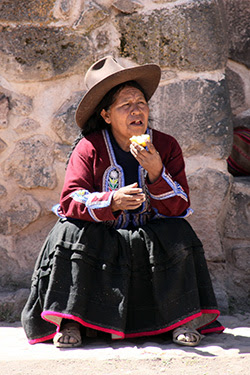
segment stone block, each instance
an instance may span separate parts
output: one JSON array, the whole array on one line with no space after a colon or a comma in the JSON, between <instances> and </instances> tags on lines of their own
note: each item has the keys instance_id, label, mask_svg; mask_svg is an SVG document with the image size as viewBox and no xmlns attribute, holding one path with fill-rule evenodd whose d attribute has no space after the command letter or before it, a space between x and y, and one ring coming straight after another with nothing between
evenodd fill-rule
<instances>
[{"instance_id":1,"label":"stone block","mask_svg":"<svg viewBox=\"0 0 250 375\"><path fill-rule=\"evenodd\" d=\"M68 14L71 8L72 1L70 0L59 0L60 8L63 13Z\"/></svg>"},{"instance_id":2,"label":"stone block","mask_svg":"<svg viewBox=\"0 0 250 375\"><path fill-rule=\"evenodd\" d=\"M249 129L250 129L250 109L247 110L242 112L234 116L233 119L234 128L237 127L245 127Z\"/></svg>"},{"instance_id":3,"label":"stone block","mask_svg":"<svg viewBox=\"0 0 250 375\"><path fill-rule=\"evenodd\" d=\"M109 44L112 32L111 30L101 30L99 29L96 34L96 36L94 40L95 47L98 51L102 51L104 47L107 47L109 51L110 47Z\"/></svg>"},{"instance_id":4,"label":"stone block","mask_svg":"<svg viewBox=\"0 0 250 375\"><path fill-rule=\"evenodd\" d=\"M192 80L188 79L172 83L158 88L150 103L152 121L152 126L159 130L170 134L178 140L186 157L197 154L210 155L214 158L221 159L226 157L230 154L233 140L233 127L232 123L229 96L225 80L215 81L204 79L196 79Z\"/></svg>"},{"instance_id":5,"label":"stone block","mask_svg":"<svg viewBox=\"0 0 250 375\"><path fill-rule=\"evenodd\" d=\"M231 189L229 201L225 223L225 237L240 240L246 239L250 240L250 177L236 177L233 181L232 189Z\"/></svg>"},{"instance_id":6,"label":"stone block","mask_svg":"<svg viewBox=\"0 0 250 375\"><path fill-rule=\"evenodd\" d=\"M40 216L41 208L38 202L30 195L21 193L14 197L11 201L6 203L5 207L1 210L0 225L0 233L4 235L10 235L18 233L25 228L32 222L36 220Z\"/></svg>"},{"instance_id":7,"label":"stone block","mask_svg":"<svg viewBox=\"0 0 250 375\"><path fill-rule=\"evenodd\" d=\"M32 119L27 118L17 126L14 130L19 134L27 133L29 132L36 131L40 126L40 124L36 121Z\"/></svg>"},{"instance_id":8,"label":"stone block","mask_svg":"<svg viewBox=\"0 0 250 375\"><path fill-rule=\"evenodd\" d=\"M7 191L5 187L2 185L0 185L0 199L6 196L7 195Z\"/></svg>"},{"instance_id":9,"label":"stone block","mask_svg":"<svg viewBox=\"0 0 250 375\"><path fill-rule=\"evenodd\" d=\"M20 321L21 317L21 313L26 302L28 298L30 290L22 288L15 291L8 291L0 293L0 321L7 321L9 322Z\"/></svg>"},{"instance_id":10,"label":"stone block","mask_svg":"<svg viewBox=\"0 0 250 375\"><path fill-rule=\"evenodd\" d=\"M152 0L153 3L161 4L165 4L166 3L166 0ZM168 3L179 1L177 0L169 0L167 2L170 2Z\"/></svg>"},{"instance_id":11,"label":"stone block","mask_svg":"<svg viewBox=\"0 0 250 375\"><path fill-rule=\"evenodd\" d=\"M8 108L11 112L13 114L17 116L26 116L30 115L33 109L33 102L32 98L26 95L19 94L15 92L2 88L1 89L2 93L0 93L0 97L2 98L4 105L1 109L6 111L7 106L7 102L5 101L8 101ZM1 70L1 65L0 68Z\"/></svg>"},{"instance_id":12,"label":"stone block","mask_svg":"<svg viewBox=\"0 0 250 375\"><path fill-rule=\"evenodd\" d=\"M225 33L225 18L222 3L214 0L207 1L190 1L172 5L168 4L159 9L156 9L149 13L140 13L127 16L119 15L117 17L118 28L121 35L120 42L120 54L125 57L129 57L133 60L140 64L147 62L155 62L163 66L180 70L202 71L207 70L214 70L224 68L227 60L228 51L226 34Z\"/></svg>"},{"instance_id":13,"label":"stone block","mask_svg":"<svg viewBox=\"0 0 250 375\"><path fill-rule=\"evenodd\" d=\"M50 79L59 75L85 71L89 65L91 52L90 42L87 36L72 32L71 30L64 28L50 27L46 28L31 26L24 26L20 25L16 27L7 26L2 28L0 42L0 56L2 63L0 67L0 74L9 80L26 81Z\"/></svg>"},{"instance_id":14,"label":"stone block","mask_svg":"<svg viewBox=\"0 0 250 375\"><path fill-rule=\"evenodd\" d=\"M75 118L75 112L78 105L83 95L83 92L77 92L59 108L57 112L55 113L53 123L52 121L51 127L57 135L64 143L68 145L72 145L72 144L80 132L80 128L76 125Z\"/></svg>"},{"instance_id":15,"label":"stone block","mask_svg":"<svg viewBox=\"0 0 250 375\"><path fill-rule=\"evenodd\" d=\"M113 0L112 6L113 6L119 11L126 14L131 14L142 9L143 7L142 3L138 1L130 0L115 0L114 2Z\"/></svg>"},{"instance_id":16,"label":"stone block","mask_svg":"<svg viewBox=\"0 0 250 375\"><path fill-rule=\"evenodd\" d=\"M240 75L229 68L226 68L226 78L228 86L230 96L230 100L231 108L233 112L237 111L238 113L241 108L243 109L245 105L246 99L245 95L244 82Z\"/></svg>"},{"instance_id":17,"label":"stone block","mask_svg":"<svg viewBox=\"0 0 250 375\"><path fill-rule=\"evenodd\" d=\"M0 153L4 151L7 147L7 145L0 137Z\"/></svg>"},{"instance_id":18,"label":"stone block","mask_svg":"<svg viewBox=\"0 0 250 375\"><path fill-rule=\"evenodd\" d=\"M68 155L71 149L72 148L68 145L62 144L56 144L55 147L55 157L61 162L66 163L67 159L67 155Z\"/></svg>"},{"instance_id":19,"label":"stone block","mask_svg":"<svg viewBox=\"0 0 250 375\"><path fill-rule=\"evenodd\" d=\"M40 215L35 221L29 223L26 212L23 212L16 210L16 216L20 215L24 215L26 222L26 227L21 230L17 233L13 233L15 228L8 228L12 230L11 236L0 219L0 290L8 289L17 287L22 288L30 287L30 283L36 260L44 242L48 234L58 219L52 212L44 216ZM10 215L8 211L0 213L5 216L6 221L11 221ZM32 205L35 202L29 201ZM35 207L29 206L32 210ZM31 219L35 218L35 214L32 218L30 215ZM26 195L23 199L27 199ZM12 225L13 221L9 224Z\"/></svg>"},{"instance_id":20,"label":"stone block","mask_svg":"<svg viewBox=\"0 0 250 375\"><path fill-rule=\"evenodd\" d=\"M14 260L9 257L7 251L4 247L0 246L0 288L8 287L9 289L13 284L14 286L13 279L13 275L16 275L20 273L19 265L17 260Z\"/></svg>"},{"instance_id":21,"label":"stone block","mask_svg":"<svg viewBox=\"0 0 250 375\"><path fill-rule=\"evenodd\" d=\"M55 6L53 10L53 14L55 18L65 20L69 20L71 15L74 11L77 5L77 4L74 2L78 0L57 0Z\"/></svg>"},{"instance_id":22,"label":"stone block","mask_svg":"<svg viewBox=\"0 0 250 375\"><path fill-rule=\"evenodd\" d=\"M30 115L33 109L33 100L29 97L24 95L20 95L13 93L12 93L9 98L10 102L10 107L12 114L14 114L18 116L26 116Z\"/></svg>"},{"instance_id":23,"label":"stone block","mask_svg":"<svg viewBox=\"0 0 250 375\"><path fill-rule=\"evenodd\" d=\"M208 263L208 267L213 286L214 291L219 309L222 313L228 313L229 309L229 298L228 294L229 292L227 289L227 270L226 263L224 262L220 262L216 263L212 262L206 262Z\"/></svg>"},{"instance_id":24,"label":"stone block","mask_svg":"<svg viewBox=\"0 0 250 375\"><path fill-rule=\"evenodd\" d=\"M0 129L3 129L8 127L8 122L9 104L8 99L4 94L0 92Z\"/></svg>"},{"instance_id":25,"label":"stone block","mask_svg":"<svg viewBox=\"0 0 250 375\"><path fill-rule=\"evenodd\" d=\"M55 188L57 181L56 174L53 167L54 156L53 145L52 141L46 135L37 135L21 140L17 143L12 154L3 162L3 171L5 176L14 178L20 187L30 189L40 187L51 189Z\"/></svg>"},{"instance_id":26,"label":"stone block","mask_svg":"<svg viewBox=\"0 0 250 375\"><path fill-rule=\"evenodd\" d=\"M204 246L206 257L209 261L216 262L221 262L225 261L225 255L223 250L221 241L223 230L225 204L230 186L231 176L216 170L208 169L203 169L195 172L188 176L188 181L190 189L191 207L195 210L188 220L193 227Z\"/></svg>"},{"instance_id":27,"label":"stone block","mask_svg":"<svg viewBox=\"0 0 250 375\"><path fill-rule=\"evenodd\" d=\"M54 6L57 0L23 0L17 3L16 0L2 0L0 4L0 23L5 22L16 22L19 24L23 22L33 22L46 23L52 19L51 15Z\"/></svg>"},{"instance_id":28,"label":"stone block","mask_svg":"<svg viewBox=\"0 0 250 375\"><path fill-rule=\"evenodd\" d=\"M249 276L249 282L248 287L249 285L249 292L250 290L250 273L245 271L248 271L250 268L250 243L249 246L239 246L232 249L232 258L233 262L232 262L236 269L237 268L240 272L242 271L248 274Z\"/></svg>"},{"instance_id":29,"label":"stone block","mask_svg":"<svg viewBox=\"0 0 250 375\"><path fill-rule=\"evenodd\" d=\"M250 34L250 13L249 0L223 0L225 4L226 14L228 23L229 45L229 57L233 60L243 64L250 68L250 42L249 38Z\"/></svg>"},{"instance_id":30,"label":"stone block","mask_svg":"<svg viewBox=\"0 0 250 375\"><path fill-rule=\"evenodd\" d=\"M83 29L86 34L103 25L106 21L108 22L110 15L110 14L109 10L91 1L90 2L86 2L84 9L80 15L79 19L76 21L73 27L76 29Z\"/></svg>"},{"instance_id":31,"label":"stone block","mask_svg":"<svg viewBox=\"0 0 250 375\"><path fill-rule=\"evenodd\" d=\"M58 219L59 218L50 211L50 213L43 216L41 214L38 219L23 230L15 236L13 242L12 249L8 249L8 255L13 263L13 266L17 260L20 269L15 273L11 272L11 277L12 283L24 287L29 287L31 278L35 264L36 260L47 237L50 231L55 224ZM17 254L16 249L22 249Z\"/></svg>"},{"instance_id":32,"label":"stone block","mask_svg":"<svg viewBox=\"0 0 250 375\"><path fill-rule=\"evenodd\" d=\"M226 251L227 257L227 262L226 264L228 277L227 278L226 286L228 291L229 301L229 307L232 312L245 311L250 311L250 302L249 298L250 294L250 275L249 271L250 263L250 241L243 240L229 239L227 238L224 242L224 247Z\"/></svg>"}]
</instances>

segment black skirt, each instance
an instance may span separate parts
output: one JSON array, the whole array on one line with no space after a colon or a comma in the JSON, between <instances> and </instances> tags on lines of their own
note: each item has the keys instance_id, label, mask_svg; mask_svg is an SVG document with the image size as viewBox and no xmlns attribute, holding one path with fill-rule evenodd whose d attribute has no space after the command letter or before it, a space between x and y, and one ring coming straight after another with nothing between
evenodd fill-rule
<instances>
[{"instance_id":1,"label":"black skirt","mask_svg":"<svg viewBox=\"0 0 250 375\"><path fill-rule=\"evenodd\" d=\"M197 318L204 331L210 332L224 330L216 320L219 313L204 255L202 244L189 224L185 219L157 219L140 228L128 229L113 229L102 223L85 222L78 220L60 219L49 234L37 260L33 276L30 295L22 313L22 323L30 344L51 339L59 329L62 318L78 321L83 326L118 335L122 338L159 334L171 330L180 325ZM207 325L214 321L212 326Z\"/></svg>"}]
</instances>

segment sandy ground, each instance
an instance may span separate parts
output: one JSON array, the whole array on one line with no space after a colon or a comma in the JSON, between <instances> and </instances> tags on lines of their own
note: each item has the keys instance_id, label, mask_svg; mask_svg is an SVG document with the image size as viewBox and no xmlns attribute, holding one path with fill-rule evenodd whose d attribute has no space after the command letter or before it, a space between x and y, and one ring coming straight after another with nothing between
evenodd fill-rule
<instances>
[{"instance_id":1,"label":"sandy ground","mask_svg":"<svg viewBox=\"0 0 250 375\"><path fill-rule=\"evenodd\" d=\"M50 343L37 344L32 346L28 344L22 328L19 322L12 324L0 323L0 375L51 375L62 375L66 374L81 375L85 374L92 375L121 375L126 374L149 375L153 374L182 375L250 375L250 314L239 314L232 316L221 316L219 320L226 328L223 334L211 334L206 336L198 347L193 348L189 347L175 346L168 335L141 339L112 341L105 339L88 339L81 348L71 349L57 349Z\"/></svg>"}]
</instances>

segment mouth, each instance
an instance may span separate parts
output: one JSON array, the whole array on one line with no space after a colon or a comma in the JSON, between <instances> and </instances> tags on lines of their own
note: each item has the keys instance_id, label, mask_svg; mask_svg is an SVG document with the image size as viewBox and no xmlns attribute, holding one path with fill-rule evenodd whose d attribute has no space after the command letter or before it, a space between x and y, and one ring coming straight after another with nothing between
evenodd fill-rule
<instances>
[{"instance_id":1,"label":"mouth","mask_svg":"<svg viewBox=\"0 0 250 375\"><path fill-rule=\"evenodd\" d=\"M130 121L130 125L143 125L143 122L140 120L135 120L131 122Z\"/></svg>"}]
</instances>

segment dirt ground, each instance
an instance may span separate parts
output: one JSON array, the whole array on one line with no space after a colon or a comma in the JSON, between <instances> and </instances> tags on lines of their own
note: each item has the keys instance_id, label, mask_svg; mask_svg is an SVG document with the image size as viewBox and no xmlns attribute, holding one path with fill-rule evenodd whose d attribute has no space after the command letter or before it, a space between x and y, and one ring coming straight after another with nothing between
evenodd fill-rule
<instances>
[{"instance_id":1,"label":"dirt ground","mask_svg":"<svg viewBox=\"0 0 250 375\"><path fill-rule=\"evenodd\" d=\"M130 340L119 340L114 341L103 339L89 339L82 347L74 349L57 349L50 343L37 344L32 346L28 344L22 328L19 322L12 324L0 323L0 375L7 375L60 375L69 374L80 375L84 374L93 375L123 375L127 374L136 375L166 374L171 375L250 375L250 314L239 314L232 316L221 316L220 321L226 328L223 334L211 334L206 336L197 348L175 346L168 335Z\"/></svg>"}]
</instances>

